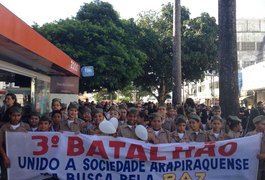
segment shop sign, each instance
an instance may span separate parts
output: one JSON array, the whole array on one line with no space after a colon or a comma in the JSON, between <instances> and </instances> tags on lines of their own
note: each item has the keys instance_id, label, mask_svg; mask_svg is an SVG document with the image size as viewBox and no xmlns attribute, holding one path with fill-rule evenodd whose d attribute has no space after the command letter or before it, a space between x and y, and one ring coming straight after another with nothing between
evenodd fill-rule
<instances>
[{"instance_id":1,"label":"shop sign","mask_svg":"<svg viewBox=\"0 0 265 180\"><path fill-rule=\"evenodd\" d=\"M78 94L79 90L79 77L75 77L61 76L52 76L51 79L51 93L59 93L74 94Z\"/></svg>"}]
</instances>

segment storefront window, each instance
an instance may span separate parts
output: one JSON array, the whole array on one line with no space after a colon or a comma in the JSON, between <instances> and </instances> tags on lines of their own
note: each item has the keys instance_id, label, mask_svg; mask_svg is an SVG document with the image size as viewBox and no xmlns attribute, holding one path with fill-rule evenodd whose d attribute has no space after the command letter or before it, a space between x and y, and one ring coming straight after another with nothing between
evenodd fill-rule
<instances>
[{"instance_id":1,"label":"storefront window","mask_svg":"<svg viewBox=\"0 0 265 180\"><path fill-rule=\"evenodd\" d=\"M36 99L36 111L41 113L42 114L49 112L50 106L49 100L50 94L50 83L45 81L39 80L37 78L36 83L36 89L35 93Z\"/></svg>"}]
</instances>

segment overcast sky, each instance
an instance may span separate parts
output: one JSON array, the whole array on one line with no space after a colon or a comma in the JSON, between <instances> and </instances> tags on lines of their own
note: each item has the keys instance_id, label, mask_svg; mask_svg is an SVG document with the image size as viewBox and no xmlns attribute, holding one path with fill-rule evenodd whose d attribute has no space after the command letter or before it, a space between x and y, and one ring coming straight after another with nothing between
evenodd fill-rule
<instances>
[{"instance_id":1,"label":"overcast sky","mask_svg":"<svg viewBox=\"0 0 265 180\"><path fill-rule=\"evenodd\" d=\"M28 24L31 25L35 22L41 25L44 23L51 22L69 17L75 16L81 5L86 2L88 3L92 0L0 0L1 3L16 15ZM166 4L168 2L172 2L175 0L105 0L113 5L114 9L120 14L121 18L127 19L132 17L137 19L137 14L143 11L146 11L151 9L159 11L162 4ZM237 18L265 18L265 0L237 0ZM203 12L208 12L212 16L217 17L218 13L218 0L181 0L181 4L189 8L191 13L191 17L195 17L199 16Z\"/></svg>"}]
</instances>

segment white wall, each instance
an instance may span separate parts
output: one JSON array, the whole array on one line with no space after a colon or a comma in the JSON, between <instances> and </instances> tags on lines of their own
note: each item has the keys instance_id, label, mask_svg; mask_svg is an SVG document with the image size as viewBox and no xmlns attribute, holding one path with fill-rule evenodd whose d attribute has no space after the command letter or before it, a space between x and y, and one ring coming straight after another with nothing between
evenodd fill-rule
<instances>
[{"instance_id":1,"label":"white wall","mask_svg":"<svg viewBox=\"0 0 265 180\"><path fill-rule=\"evenodd\" d=\"M243 85L242 90L251 90L264 89L265 87L265 83L264 85L265 79L265 62L261 62L254 65L250 66L249 66L243 69L242 70Z\"/></svg>"}]
</instances>

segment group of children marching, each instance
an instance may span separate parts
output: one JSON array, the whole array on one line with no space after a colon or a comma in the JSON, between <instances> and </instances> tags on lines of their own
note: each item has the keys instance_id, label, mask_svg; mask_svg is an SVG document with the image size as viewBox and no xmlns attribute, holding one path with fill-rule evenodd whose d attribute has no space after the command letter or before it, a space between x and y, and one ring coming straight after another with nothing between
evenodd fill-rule
<instances>
[{"instance_id":1,"label":"group of children marching","mask_svg":"<svg viewBox=\"0 0 265 180\"><path fill-rule=\"evenodd\" d=\"M177 114L174 108L168 108L165 106L159 106L155 112L148 114L136 107L127 108L125 105L117 106L112 106L107 113L101 108L95 107L91 110L89 107L85 106L80 107L78 103L73 102L68 105L66 112L61 110L61 101L55 98L52 102L52 112L41 116L33 111L27 121L19 122L22 115L22 109L17 106L11 107L9 110L10 122L4 124L2 130L0 132L8 131L10 128L16 130L15 126L22 124L25 131L69 131L77 133L81 133L91 135L108 135L99 130L99 125L103 120L107 120L113 117L117 118L119 123L117 131L113 136L127 137L128 138L139 139L135 133L135 129L136 125L140 124L147 128L148 134L148 142L156 144L164 143L187 142L197 142L218 141L227 139L238 138L242 136L242 131L241 120L236 116L230 116L226 119L221 118L221 110L220 106L214 106L212 111L213 115L206 124L201 124L201 118L195 112L191 112L187 115ZM257 129L253 132L249 132L247 135L255 133L259 131L263 132L263 130L259 130L259 126L260 122L263 122L263 116L259 116L252 121L257 123ZM12 123L12 119L16 119L16 121ZM259 117L259 121L254 121ZM5 128L4 127L8 125L8 128Z\"/></svg>"},{"instance_id":2,"label":"group of children marching","mask_svg":"<svg viewBox=\"0 0 265 180\"><path fill-rule=\"evenodd\" d=\"M147 142L155 144L167 143L200 142L217 141L229 139L238 138L242 136L241 120L236 116L230 116L226 119L221 118L221 110L220 106L214 106L212 112L213 114L206 124L201 124L201 118L196 113L196 111L192 111L188 114L176 114L176 110L172 107L160 106L157 108L157 112L149 113L141 110L141 106L137 106L128 108L124 105L113 105L106 113L101 107L89 107L73 102L68 105L66 111L62 110L62 105L59 99L54 99L52 102L52 112L41 116L37 112L32 112L28 120L21 121L22 113L21 107L15 105L8 108L9 122L1 123L0 136L0 153L2 157L2 162L4 167L10 167L10 162L5 151L5 132L8 131L22 132L31 131L40 131L44 132L57 131L61 132L66 131L91 135L110 136L100 130L99 126L102 121L107 120L114 117L118 119L118 127L116 133L111 135L115 137L123 137L141 140L137 136L135 132L136 125L142 125L147 128L148 137ZM263 133L265 129L265 116L261 115L253 119L256 129L253 131L246 134L246 136L259 133L259 132ZM262 148L261 152L258 156L259 159L265 159L265 143L262 143ZM3 172L2 173L2 177L4 177Z\"/></svg>"}]
</instances>

